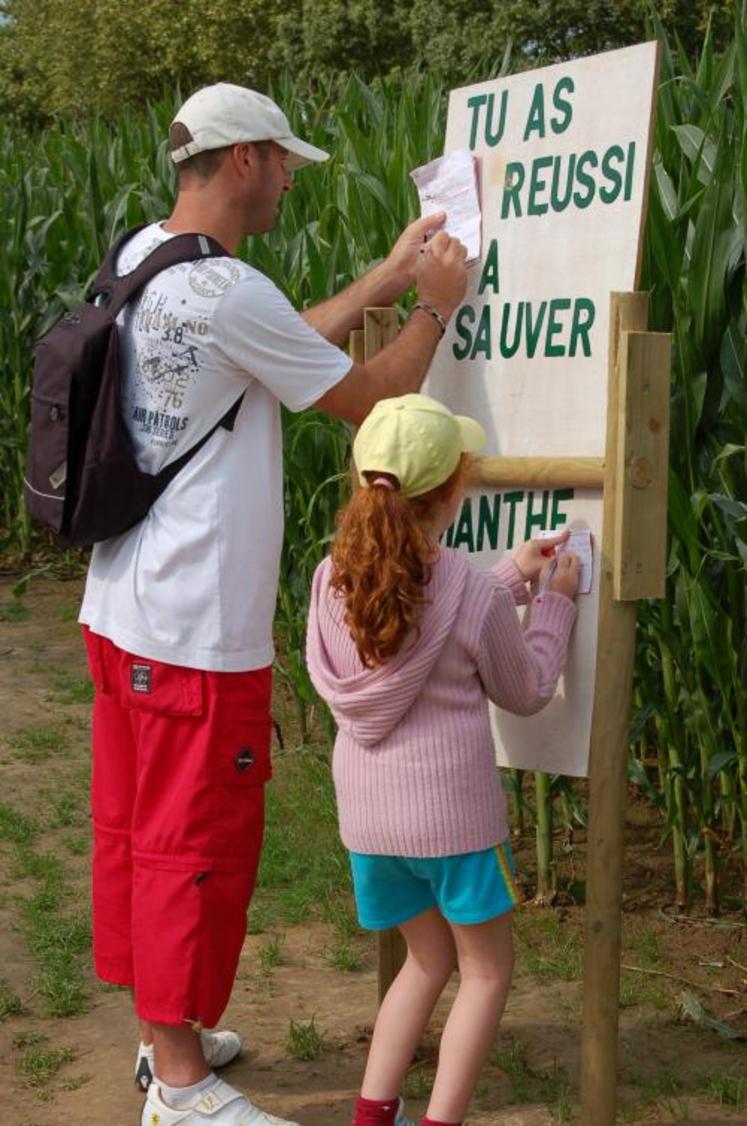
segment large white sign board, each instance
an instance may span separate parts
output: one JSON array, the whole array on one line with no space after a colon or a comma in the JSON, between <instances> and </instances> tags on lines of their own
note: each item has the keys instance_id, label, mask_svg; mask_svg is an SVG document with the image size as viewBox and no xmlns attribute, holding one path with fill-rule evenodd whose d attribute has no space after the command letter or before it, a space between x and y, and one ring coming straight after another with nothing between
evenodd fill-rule
<instances>
[{"instance_id":1,"label":"large white sign board","mask_svg":"<svg viewBox=\"0 0 747 1126\"><path fill-rule=\"evenodd\" d=\"M478 157L482 216L482 257L472 268L465 301L454 316L431 369L426 390L456 410L479 418L489 435L485 454L513 457L604 456L610 292L636 289L650 154L650 135L657 66L657 44L645 44L455 90L450 98L445 151L468 148ZM542 714L528 719L494 712L498 760L500 764L579 776L587 773L598 621L598 572L591 593L582 597L567 669L555 700ZM446 542L472 553L480 564L492 565L503 552L543 529L576 524L591 528L597 549L601 539L602 493L527 489L472 491Z\"/></svg>"}]
</instances>

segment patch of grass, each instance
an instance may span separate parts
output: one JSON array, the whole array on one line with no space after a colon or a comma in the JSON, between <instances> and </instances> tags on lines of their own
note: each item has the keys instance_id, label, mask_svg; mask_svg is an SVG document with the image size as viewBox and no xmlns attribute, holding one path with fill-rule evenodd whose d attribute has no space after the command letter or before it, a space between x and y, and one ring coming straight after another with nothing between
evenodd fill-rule
<instances>
[{"instance_id":1,"label":"patch of grass","mask_svg":"<svg viewBox=\"0 0 747 1126\"><path fill-rule=\"evenodd\" d=\"M17 758L27 762L38 762L49 758L52 754L68 750L67 737L58 729L44 726L30 727L16 733L7 740L9 746Z\"/></svg>"},{"instance_id":2,"label":"patch of grass","mask_svg":"<svg viewBox=\"0 0 747 1126\"><path fill-rule=\"evenodd\" d=\"M13 599L12 601L4 603L0 605L0 622L7 623L21 622L27 620L30 616L30 611L27 605L21 599Z\"/></svg>"},{"instance_id":3,"label":"patch of grass","mask_svg":"<svg viewBox=\"0 0 747 1126\"><path fill-rule=\"evenodd\" d=\"M535 1073L539 1100L547 1106L553 1118L561 1122L569 1122L572 1116L571 1084L567 1071L554 1060L551 1069L542 1070Z\"/></svg>"},{"instance_id":4,"label":"patch of grass","mask_svg":"<svg viewBox=\"0 0 747 1126\"><path fill-rule=\"evenodd\" d=\"M733 1074L715 1074L707 1077L703 1088L705 1092L722 1106L740 1109L747 1101L747 1078Z\"/></svg>"},{"instance_id":5,"label":"patch of grass","mask_svg":"<svg viewBox=\"0 0 747 1126\"><path fill-rule=\"evenodd\" d=\"M290 1020L286 1046L287 1054L293 1058L303 1061L309 1061L315 1059L322 1052L324 1045L321 1035L313 1017L307 1021L298 1021Z\"/></svg>"},{"instance_id":6,"label":"patch of grass","mask_svg":"<svg viewBox=\"0 0 747 1126\"><path fill-rule=\"evenodd\" d=\"M643 1006L650 1006L658 1010L666 1009L668 1002L667 991L661 980L644 974L639 974L629 971L622 970L620 982L619 1001L621 1008L629 1008Z\"/></svg>"},{"instance_id":7,"label":"patch of grass","mask_svg":"<svg viewBox=\"0 0 747 1126\"><path fill-rule=\"evenodd\" d=\"M79 676L68 673L59 673L53 677L51 683L53 696L61 703L66 705L73 704L90 704L93 700L94 693L92 681L86 676Z\"/></svg>"},{"instance_id":8,"label":"patch of grass","mask_svg":"<svg viewBox=\"0 0 747 1126\"><path fill-rule=\"evenodd\" d=\"M57 607L56 614L59 621L66 622L76 622L79 614L80 606L78 602L70 601L60 603Z\"/></svg>"},{"instance_id":9,"label":"patch of grass","mask_svg":"<svg viewBox=\"0 0 747 1126\"><path fill-rule=\"evenodd\" d=\"M86 834L80 834L78 835L69 835L63 838L63 842L68 852L75 856L82 856L87 854L90 844L90 837Z\"/></svg>"},{"instance_id":10,"label":"patch of grass","mask_svg":"<svg viewBox=\"0 0 747 1126\"><path fill-rule=\"evenodd\" d=\"M550 909L535 909L518 912L516 922L518 965L531 976L542 980L555 979L570 981L578 980L582 972L582 938L576 928L563 921L557 913Z\"/></svg>"},{"instance_id":11,"label":"patch of grass","mask_svg":"<svg viewBox=\"0 0 747 1126\"><path fill-rule=\"evenodd\" d=\"M249 920L252 933L295 925L314 915L329 918L337 926L345 909L352 918L352 892L347 853L340 841L331 775L327 754L319 750L303 748L277 755L274 782L268 789L267 830L254 900Z\"/></svg>"},{"instance_id":12,"label":"patch of grass","mask_svg":"<svg viewBox=\"0 0 747 1126\"><path fill-rule=\"evenodd\" d=\"M0 978L0 1021L4 1021L10 1017L23 1014L24 1010L23 1004L20 998L12 989L10 985L5 978Z\"/></svg>"},{"instance_id":13,"label":"patch of grass","mask_svg":"<svg viewBox=\"0 0 747 1126\"><path fill-rule=\"evenodd\" d=\"M490 1058L491 1062L508 1076L512 1085L512 1102L522 1104L531 1101L532 1071L527 1062L526 1050L516 1039L512 1038L507 1046L499 1045L492 1050Z\"/></svg>"},{"instance_id":14,"label":"patch of grass","mask_svg":"<svg viewBox=\"0 0 747 1126\"><path fill-rule=\"evenodd\" d=\"M0 803L0 839L19 845L28 844L33 840L37 830L35 822L27 816L9 805Z\"/></svg>"},{"instance_id":15,"label":"patch of grass","mask_svg":"<svg viewBox=\"0 0 747 1126\"><path fill-rule=\"evenodd\" d=\"M361 960L355 948L349 939L341 937L331 946L326 950L325 959L329 966L342 972L355 972L361 969Z\"/></svg>"},{"instance_id":16,"label":"patch of grass","mask_svg":"<svg viewBox=\"0 0 747 1126\"><path fill-rule=\"evenodd\" d=\"M279 935L274 935L257 950L257 958L259 966L259 973L265 977L269 977L275 967L281 963L282 959L282 939Z\"/></svg>"},{"instance_id":17,"label":"patch of grass","mask_svg":"<svg viewBox=\"0 0 747 1126\"><path fill-rule=\"evenodd\" d=\"M82 1012L85 1003L86 987L84 970L90 948L90 927L87 913L65 914L70 899L65 880L65 870L59 858L45 853L37 853L27 846L21 846L16 849L14 875L18 878L32 878L40 885L20 906L21 926L30 949L37 961L39 969L35 981L36 989L46 1001L49 1014L55 1016L70 1016Z\"/></svg>"},{"instance_id":18,"label":"patch of grass","mask_svg":"<svg viewBox=\"0 0 747 1126\"><path fill-rule=\"evenodd\" d=\"M80 820L82 809L82 794L74 790L68 790L50 796L49 800L51 808L48 824L50 829L65 828L76 825Z\"/></svg>"},{"instance_id":19,"label":"patch of grass","mask_svg":"<svg viewBox=\"0 0 747 1126\"><path fill-rule=\"evenodd\" d=\"M24 1080L26 1086L36 1090L41 1094L46 1094L46 1089L57 1074L64 1065L75 1059L75 1052L70 1048L53 1048L29 1047L17 1063L18 1070Z\"/></svg>"},{"instance_id":20,"label":"patch of grass","mask_svg":"<svg viewBox=\"0 0 747 1126\"><path fill-rule=\"evenodd\" d=\"M421 1067L408 1071L402 1085L402 1096L406 1099L425 1099L429 1097L432 1089L434 1078L434 1073Z\"/></svg>"},{"instance_id":21,"label":"patch of grass","mask_svg":"<svg viewBox=\"0 0 747 1126\"><path fill-rule=\"evenodd\" d=\"M38 1031L28 1031L16 1034L13 1039L12 1044L14 1049L23 1050L30 1047L34 1047L47 1042L49 1037Z\"/></svg>"},{"instance_id":22,"label":"patch of grass","mask_svg":"<svg viewBox=\"0 0 747 1126\"><path fill-rule=\"evenodd\" d=\"M573 1113L572 1086L567 1070L555 1061L549 1069L534 1068L529 1065L525 1047L512 1037L508 1044L502 1043L494 1047L490 1057L490 1062L504 1072L511 1081L512 1091L511 1103L518 1104L540 1102L546 1105L553 1119L562 1122L570 1121Z\"/></svg>"}]
</instances>

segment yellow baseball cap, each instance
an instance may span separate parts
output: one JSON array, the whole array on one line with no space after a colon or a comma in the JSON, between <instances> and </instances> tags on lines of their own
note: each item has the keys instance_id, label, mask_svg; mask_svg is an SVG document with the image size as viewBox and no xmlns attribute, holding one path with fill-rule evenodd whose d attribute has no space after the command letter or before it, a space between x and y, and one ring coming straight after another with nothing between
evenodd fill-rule
<instances>
[{"instance_id":1,"label":"yellow baseball cap","mask_svg":"<svg viewBox=\"0 0 747 1126\"><path fill-rule=\"evenodd\" d=\"M353 444L353 457L362 485L368 484L364 473L387 473L398 479L400 492L406 497L416 497L430 491L448 479L455 469L463 453L476 453L485 445L486 435L481 425L470 417L454 415L445 405L426 395L411 393L398 397L379 400L359 428Z\"/></svg>"}]
</instances>

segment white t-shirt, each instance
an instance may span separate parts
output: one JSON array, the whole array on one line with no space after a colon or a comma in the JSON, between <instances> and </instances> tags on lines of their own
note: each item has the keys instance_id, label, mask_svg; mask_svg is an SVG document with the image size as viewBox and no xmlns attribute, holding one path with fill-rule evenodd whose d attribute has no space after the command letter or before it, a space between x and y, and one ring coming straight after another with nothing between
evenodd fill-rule
<instances>
[{"instance_id":1,"label":"white t-shirt","mask_svg":"<svg viewBox=\"0 0 747 1126\"><path fill-rule=\"evenodd\" d=\"M159 497L143 521L125 533L94 546L79 620L124 649L141 656L183 666L218 671L241 671L268 666L273 658L272 631L283 529L281 402L293 412L309 407L347 374L352 360L317 334L264 275L238 260L225 257L184 263L158 274L121 316L123 349L123 409L140 467L153 473L195 445L244 393L232 433L220 426ZM155 223L134 236L124 247L117 266L119 273L129 273L168 233Z\"/></svg>"}]
</instances>

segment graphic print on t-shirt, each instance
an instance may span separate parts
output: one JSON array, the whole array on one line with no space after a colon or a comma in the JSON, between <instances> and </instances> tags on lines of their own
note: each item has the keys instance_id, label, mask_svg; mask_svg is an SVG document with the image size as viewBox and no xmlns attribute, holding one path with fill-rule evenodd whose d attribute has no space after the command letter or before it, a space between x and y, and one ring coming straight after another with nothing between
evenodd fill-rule
<instances>
[{"instance_id":1,"label":"graphic print on t-shirt","mask_svg":"<svg viewBox=\"0 0 747 1126\"><path fill-rule=\"evenodd\" d=\"M166 271L147 286L132 312L129 324L135 362L128 367L123 398L131 432L137 444L171 454L190 422L189 404L194 405L194 395L190 393L204 366L204 346L210 333L210 320L217 301L242 278L240 266L231 259L210 259L181 265Z\"/></svg>"}]
</instances>

